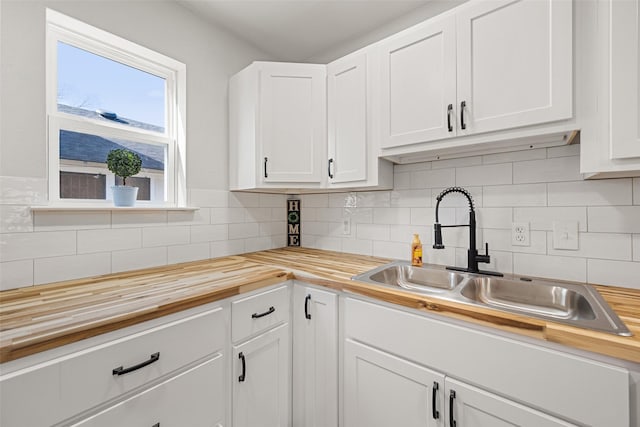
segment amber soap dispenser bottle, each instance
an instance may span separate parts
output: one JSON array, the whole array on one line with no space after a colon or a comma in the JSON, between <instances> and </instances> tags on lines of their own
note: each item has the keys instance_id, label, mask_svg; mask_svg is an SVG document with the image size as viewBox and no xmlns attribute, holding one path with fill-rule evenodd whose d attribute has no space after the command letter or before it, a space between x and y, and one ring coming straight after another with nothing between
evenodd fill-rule
<instances>
[{"instance_id":1,"label":"amber soap dispenser bottle","mask_svg":"<svg viewBox=\"0 0 640 427\"><path fill-rule=\"evenodd\" d=\"M418 234L413 234L413 240L411 246L411 262L413 266L417 266L421 267L423 265L422 252L422 244Z\"/></svg>"}]
</instances>

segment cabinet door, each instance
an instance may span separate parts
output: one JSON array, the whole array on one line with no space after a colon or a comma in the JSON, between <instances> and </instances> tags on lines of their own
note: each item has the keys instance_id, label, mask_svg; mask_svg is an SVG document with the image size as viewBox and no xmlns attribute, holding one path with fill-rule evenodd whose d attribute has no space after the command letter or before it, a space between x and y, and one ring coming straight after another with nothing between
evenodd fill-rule
<instances>
[{"instance_id":1,"label":"cabinet door","mask_svg":"<svg viewBox=\"0 0 640 427\"><path fill-rule=\"evenodd\" d=\"M260 69L259 134L262 149L260 159L263 168L262 175L264 182L285 182L318 183L322 180L321 169L326 148L326 89L325 66L313 64L265 63Z\"/></svg>"},{"instance_id":2,"label":"cabinet door","mask_svg":"<svg viewBox=\"0 0 640 427\"><path fill-rule=\"evenodd\" d=\"M455 135L456 71L455 18L452 14L446 16L432 19L381 44L381 102L382 106L381 117L382 147L387 148L445 138Z\"/></svg>"},{"instance_id":3,"label":"cabinet door","mask_svg":"<svg viewBox=\"0 0 640 427\"><path fill-rule=\"evenodd\" d=\"M289 328L288 324L284 324L238 346L234 347L233 372L233 427L285 427L290 425L290 359Z\"/></svg>"},{"instance_id":4,"label":"cabinet door","mask_svg":"<svg viewBox=\"0 0 640 427\"><path fill-rule=\"evenodd\" d=\"M489 0L470 3L460 8L457 14L457 81L459 134L486 132L571 118L572 108L572 2L552 0Z\"/></svg>"},{"instance_id":5,"label":"cabinet door","mask_svg":"<svg viewBox=\"0 0 640 427\"><path fill-rule=\"evenodd\" d=\"M444 387L444 376L408 361L347 339L344 350L344 414L346 427L377 427L400 426L407 427L444 426L444 410L441 391Z\"/></svg>"},{"instance_id":6,"label":"cabinet door","mask_svg":"<svg viewBox=\"0 0 640 427\"><path fill-rule=\"evenodd\" d=\"M338 359L337 294L312 288L295 285L294 290L294 302L293 313L294 317L293 396L293 426L317 427L338 426Z\"/></svg>"},{"instance_id":7,"label":"cabinet door","mask_svg":"<svg viewBox=\"0 0 640 427\"><path fill-rule=\"evenodd\" d=\"M210 427L225 425L225 361L220 353L212 358L155 386L148 389L73 425L85 427L102 427L175 426Z\"/></svg>"},{"instance_id":8,"label":"cabinet door","mask_svg":"<svg viewBox=\"0 0 640 427\"><path fill-rule=\"evenodd\" d=\"M511 426L532 427L565 427L574 425L487 392L458 381L446 378L445 397L447 401L445 413L447 425L453 426L494 427L507 427Z\"/></svg>"},{"instance_id":9,"label":"cabinet door","mask_svg":"<svg viewBox=\"0 0 640 427\"><path fill-rule=\"evenodd\" d=\"M334 62L328 65L328 151L329 163L328 167L329 183L338 183L367 180L367 147L368 137L367 126L368 122L367 87L367 56L365 52L355 56L351 56Z\"/></svg>"},{"instance_id":10,"label":"cabinet door","mask_svg":"<svg viewBox=\"0 0 640 427\"><path fill-rule=\"evenodd\" d=\"M611 53L610 59L611 63L611 158L618 159L640 157L640 84L639 80L640 42L639 20L640 16L640 5L638 1L628 0L624 1L610 0L609 5L611 16L611 39L610 43Z\"/></svg>"}]
</instances>

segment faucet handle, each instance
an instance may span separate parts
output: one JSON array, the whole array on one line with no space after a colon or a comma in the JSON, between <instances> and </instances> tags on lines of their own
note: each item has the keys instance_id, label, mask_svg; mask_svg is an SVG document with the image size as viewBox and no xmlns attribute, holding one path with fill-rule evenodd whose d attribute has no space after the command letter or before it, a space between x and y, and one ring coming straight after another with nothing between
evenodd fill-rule
<instances>
[{"instance_id":1,"label":"faucet handle","mask_svg":"<svg viewBox=\"0 0 640 427\"><path fill-rule=\"evenodd\" d=\"M441 224L437 223L434 223L434 243L433 248L436 249L444 249L445 247L442 242L442 239Z\"/></svg>"},{"instance_id":2,"label":"faucet handle","mask_svg":"<svg viewBox=\"0 0 640 427\"><path fill-rule=\"evenodd\" d=\"M488 243L485 243L485 254L483 255L478 254L476 257L477 262L488 263L490 263L490 258L489 254Z\"/></svg>"}]
</instances>

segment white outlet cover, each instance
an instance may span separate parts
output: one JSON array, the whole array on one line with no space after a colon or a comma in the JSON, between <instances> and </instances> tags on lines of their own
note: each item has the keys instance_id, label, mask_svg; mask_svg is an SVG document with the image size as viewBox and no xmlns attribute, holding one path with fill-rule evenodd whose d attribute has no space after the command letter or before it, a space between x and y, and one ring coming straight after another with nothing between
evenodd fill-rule
<instances>
[{"instance_id":1,"label":"white outlet cover","mask_svg":"<svg viewBox=\"0 0 640 427\"><path fill-rule=\"evenodd\" d=\"M574 250L579 250L578 227L578 221L553 221L553 249Z\"/></svg>"},{"instance_id":2,"label":"white outlet cover","mask_svg":"<svg viewBox=\"0 0 640 427\"><path fill-rule=\"evenodd\" d=\"M528 222L516 222L512 224L512 246L530 246L530 227Z\"/></svg>"}]
</instances>

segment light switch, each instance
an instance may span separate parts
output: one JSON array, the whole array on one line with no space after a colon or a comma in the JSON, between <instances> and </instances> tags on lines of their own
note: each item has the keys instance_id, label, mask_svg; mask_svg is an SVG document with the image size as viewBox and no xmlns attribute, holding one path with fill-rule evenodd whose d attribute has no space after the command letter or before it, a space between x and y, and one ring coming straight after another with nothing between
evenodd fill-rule
<instances>
[{"instance_id":1,"label":"light switch","mask_svg":"<svg viewBox=\"0 0 640 427\"><path fill-rule=\"evenodd\" d=\"M553 221L553 249L574 250L579 250L578 231L578 221Z\"/></svg>"}]
</instances>

